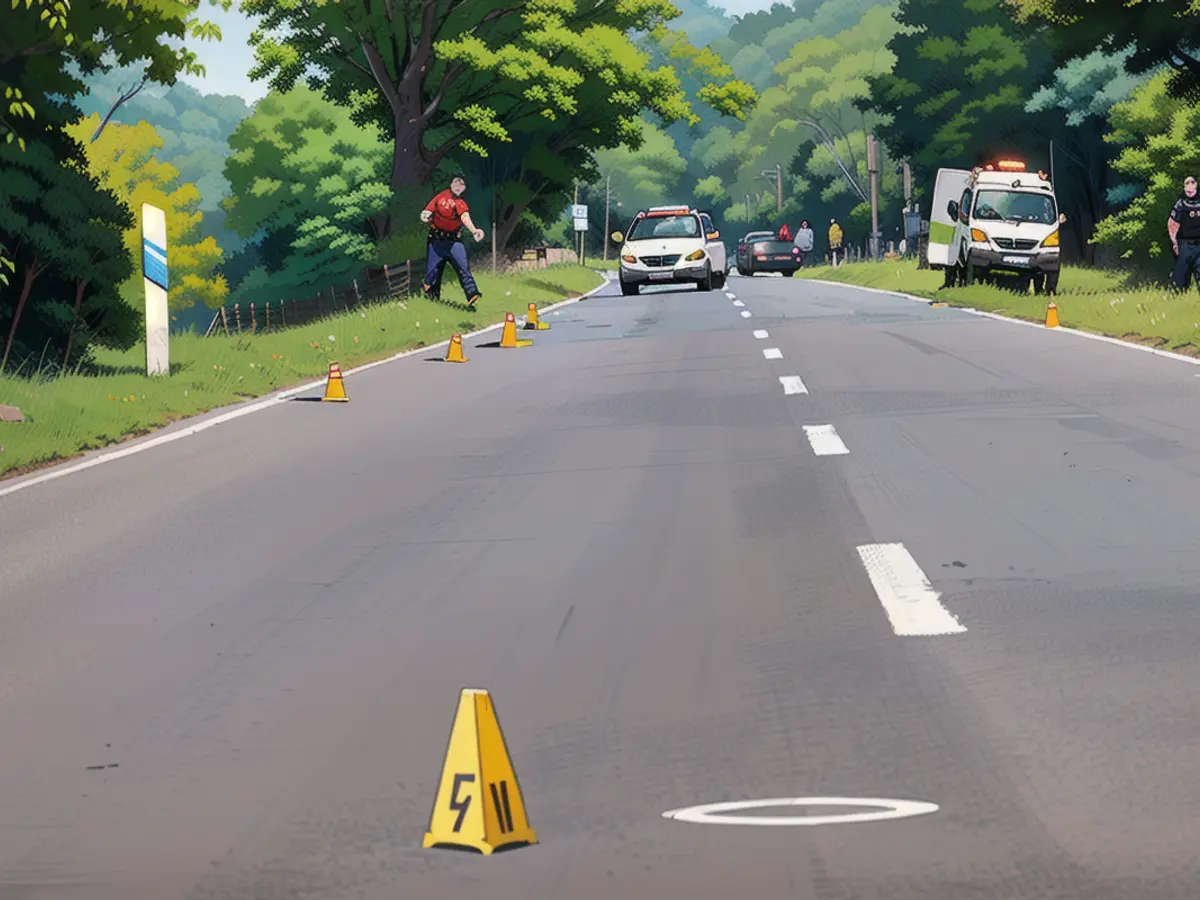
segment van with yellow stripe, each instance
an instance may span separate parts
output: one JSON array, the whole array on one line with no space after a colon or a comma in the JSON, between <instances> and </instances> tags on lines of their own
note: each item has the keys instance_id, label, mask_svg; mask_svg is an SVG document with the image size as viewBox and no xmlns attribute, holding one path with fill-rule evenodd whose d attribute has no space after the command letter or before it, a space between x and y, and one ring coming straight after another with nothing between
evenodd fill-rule
<instances>
[{"instance_id":1,"label":"van with yellow stripe","mask_svg":"<svg viewBox=\"0 0 1200 900\"><path fill-rule=\"evenodd\" d=\"M1056 292L1061 265L1059 228L1066 219L1059 211L1052 183L1043 172L1028 172L1024 163L1008 159L971 170L941 169L937 172L929 229L928 258L931 267L946 271L945 286L968 285L1000 275L1016 275L1025 283L1032 280L1035 291Z\"/></svg>"}]
</instances>

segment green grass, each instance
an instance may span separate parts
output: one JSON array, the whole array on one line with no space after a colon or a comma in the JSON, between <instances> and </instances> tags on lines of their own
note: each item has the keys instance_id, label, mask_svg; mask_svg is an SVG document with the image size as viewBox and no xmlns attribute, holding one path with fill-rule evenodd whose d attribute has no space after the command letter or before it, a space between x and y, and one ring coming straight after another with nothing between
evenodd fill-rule
<instances>
[{"instance_id":1,"label":"green grass","mask_svg":"<svg viewBox=\"0 0 1200 900\"><path fill-rule=\"evenodd\" d=\"M619 259L612 258L605 260L598 258L587 258L585 261L588 268L600 271L617 271L619 268Z\"/></svg>"},{"instance_id":2,"label":"green grass","mask_svg":"<svg viewBox=\"0 0 1200 900\"><path fill-rule=\"evenodd\" d=\"M915 260L849 264L838 269L819 267L802 269L796 277L821 279L896 291L1027 320L1044 322L1048 300L1055 300L1061 325L1192 354L1200 347L1200 296L1195 292L1180 294L1163 287L1139 285L1120 273L1086 267L1064 266L1056 295L1050 298L990 285L975 285L963 288L942 288L943 272L917 269Z\"/></svg>"},{"instance_id":3,"label":"green grass","mask_svg":"<svg viewBox=\"0 0 1200 900\"><path fill-rule=\"evenodd\" d=\"M483 296L474 311L465 306L456 283L445 285L441 304L420 298L373 306L271 334L203 337L195 334L171 336L171 377L146 377L144 344L123 352L100 349L95 355L98 372L43 379L0 376L0 403L19 407L28 419L23 423L0 423L0 478L145 433L179 419L324 376L333 360L346 369L409 349L446 340L455 332L466 333L502 320L508 310L521 317L531 301L542 307L595 288L602 279L588 268L567 265L496 278L481 272L477 277Z\"/></svg>"}]
</instances>

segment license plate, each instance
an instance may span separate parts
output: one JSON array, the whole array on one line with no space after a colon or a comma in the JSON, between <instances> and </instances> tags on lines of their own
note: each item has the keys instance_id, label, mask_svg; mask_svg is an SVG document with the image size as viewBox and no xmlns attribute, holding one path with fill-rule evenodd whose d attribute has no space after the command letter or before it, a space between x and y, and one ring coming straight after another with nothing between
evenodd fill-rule
<instances>
[{"instance_id":1,"label":"license plate","mask_svg":"<svg viewBox=\"0 0 1200 900\"><path fill-rule=\"evenodd\" d=\"M773 258L778 261L782 260L786 261L791 259L791 256L784 255L780 255Z\"/></svg>"},{"instance_id":2,"label":"license plate","mask_svg":"<svg viewBox=\"0 0 1200 900\"><path fill-rule=\"evenodd\" d=\"M1026 266L1030 264L1030 258L1022 256L1003 256L1003 262L1007 264L1022 266Z\"/></svg>"},{"instance_id":3,"label":"license plate","mask_svg":"<svg viewBox=\"0 0 1200 900\"><path fill-rule=\"evenodd\" d=\"M651 280L670 280L673 276L673 272L654 272L649 275Z\"/></svg>"}]
</instances>

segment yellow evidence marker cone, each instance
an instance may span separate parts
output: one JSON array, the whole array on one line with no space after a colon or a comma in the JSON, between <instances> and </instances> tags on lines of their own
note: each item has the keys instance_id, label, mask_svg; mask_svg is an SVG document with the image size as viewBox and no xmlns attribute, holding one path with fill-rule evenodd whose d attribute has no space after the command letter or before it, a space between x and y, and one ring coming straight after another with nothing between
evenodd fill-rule
<instances>
[{"instance_id":1,"label":"yellow evidence marker cone","mask_svg":"<svg viewBox=\"0 0 1200 900\"><path fill-rule=\"evenodd\" d=\"M483 689L462 689L427 833L424 837L423 848L471 850L487 855L537 843L537 838L528 821L522 795L490 695Z\"/></svg>"},{"instance_id":2,"label":"yellow evidence marker cone","mask_svg":"<svg viewBox=\"0 0 1200 900\"><path fill-rule=\"evenodd\" d=\"M469 358L464 355L461 335L457 333L453 335L447 350L447 354L444 359L445 362L451 362L464 363L469 361Z\"/></svg>"},{"instance_id":3,"label":"yellow evidence marker cone","mask_svg":"<svg viewBox=\"0 0 1200 900\"><path fill-rule=\"evenodd\" d=\"M547 330L551 328L550 323L541 321L538 315L537 307L535 303L529 303L524 330Z\"/></svg>"},{"instance_id":4,"label":"yellow evidence marker cone","mask_svg":"<svg viewBox=\"0 0 1200 900\"><path fill-rule=\"evenodd\" d=\"M1059 322L1057 308L1055 303L1051 301L1048 306L1045 324L1047 328L1054 328L1059 327Z\"/></svg>"},{"instance_id":5,"label":"yellow evidence marker cone","mask_svg":"<svg viewBox=\"0 0 1200 900\"><path fill-rule=\"evenodd\" d=\"M330 365L325 392L322 401L348 402L349 398L345 389L343 377L337 362L332 362Z\"/></svg>"},{"instance_id":6,"label":"yellow evidence marker cone","mask_svg":"<svg viewBox=\"0 0 1200 900\"><path fill-rule=\"evenodd\" d=\"M516 333L517 333L514 314L511 312L506 312L505 321L503 327L501 340L499 344L500 348L512 348L525 347L533 344L533 340L517 340Z\"/></svg>"}]
</instances>

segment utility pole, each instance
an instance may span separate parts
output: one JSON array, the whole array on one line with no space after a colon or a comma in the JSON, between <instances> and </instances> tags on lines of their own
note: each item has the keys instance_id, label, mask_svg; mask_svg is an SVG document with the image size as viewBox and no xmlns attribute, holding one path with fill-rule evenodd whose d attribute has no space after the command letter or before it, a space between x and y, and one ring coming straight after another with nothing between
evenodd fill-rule
<instances>
[{"instance_id":1,"label":"utility pole","mask_svg":"<svg viewBox=\"0 0 1200 900\"><path fill-rule=\"evenodd\" d=\"M777 214L781 214L782 208L782 190L781 167L778 163L775 168L775 175L777 194Z\"/></svg>"},{"instance_id":2,"label":"utility pole","mask_svg":"<svg viewBox=\"0 0 1200 900\"><path fill-rule=\"evenodd\" d=\"M746 192L745 197L746 215L747 225L749 225L750 221L751 214L750 209L750 194Z\"/></svg>"},{"instance_id":3,"label":"utility pole","mask_svg":"<svg viewBox=\"0 0 1200 900\"><path fill-rule=\"evenodd\" d=\"M574 183L574 188L573 205L578 205L579 187L579 182L577 178ZM577 260L580 260L580 265L582 265L582 259L580 250L581 244L581 235L577 234L576 246Z\"/></svg>"},{"instance_id":4,"label":"utility pole","mask_svg":"<svg viewBox=\"0 0 1200 900\"><path fill-rule=\"evenodd\" d=\"M607 261L607 254L610 237L610 210L611 188L611 173L606 177L605 210L605 223L603 241L604 252L603 253L603 260Z\"/></svg>"},{"instance_id":5,"label":"utility pole","mask_svg":"<svg viewBox=\"0 0 1200 900\"><path fill-rule=\"evenodd\" d=\"M912 202L912 175L910 163L906 160L903 163L903 186L906 212L911 210Z\"/></svg>"},{"instance_id":6,"label":"utility pole","mask_svg":"<svg viewBox=\"0 0 1200 900\"><path fill-rule=\"evenodd\" d=\"M867 154L868 170L870 179L871 197L872 230L870 248L872 259L878 261L880 240L878 210L879 172L878 146L873 136L867 135Z\"/></svg>"}]
</instances>

